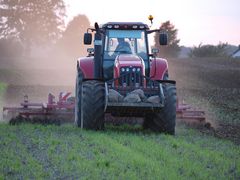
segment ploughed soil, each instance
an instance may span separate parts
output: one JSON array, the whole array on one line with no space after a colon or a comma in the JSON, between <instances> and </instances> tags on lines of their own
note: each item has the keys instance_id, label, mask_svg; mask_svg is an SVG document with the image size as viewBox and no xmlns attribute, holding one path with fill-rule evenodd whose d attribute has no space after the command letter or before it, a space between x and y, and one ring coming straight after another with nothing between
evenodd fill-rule
<instances>
[{"instance_id":1,"label":"ploughed soil","mask_svg":"<svg viewBox=\"0 0 240 180\"><path fill-rule=\"evenodd\" d=\"M199 131L222 138L228 139L240 145L240 60L209 58L201 58L199 59L169 59L169 69L170 79L173 79L177 81L177 91L179 100L184 101L197 107L204 110L206 112L207 122L209 122L206 127L202 126L197 126ZM5 63L2 67L0 60L0 81L8 84L4 99L4 104L8 106L17 105L22 101L25 94L28 94L29 100L33 102L46 102L47 100L48 92L57 95L61 92L74 92L74 77L75 69L73 68L66 71L62 67L58 69L51 69L51 66L47 69L26 67L26 69L22 67L17 67ZM196 127L191 124L190 127Z\"/></svg>"},{"instance_id":2,"label":"ploughed soil","mask_svg":"<svg viewBox=\"0 0 240 180\"><path fill-rule=\"evenodd\" d=\"M180 101L184 100L193 105L201 109L205 110L206 114L207 120L211 125L211 128L200 128L199 130L205 133L210 133L218 137L229 139L238 144L240 144L240 60L213 58L199 58L191 59L169 59L169 68L171 79L175 79L177 82L177 91Z\"/></svg>"}]
</instances>

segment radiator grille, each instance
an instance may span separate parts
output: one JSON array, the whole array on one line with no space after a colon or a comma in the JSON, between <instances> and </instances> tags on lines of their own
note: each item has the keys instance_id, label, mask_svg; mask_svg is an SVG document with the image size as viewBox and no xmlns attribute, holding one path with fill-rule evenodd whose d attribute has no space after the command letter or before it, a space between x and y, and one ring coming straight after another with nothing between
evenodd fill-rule
<instances>
[{"instance_id":1,"label":"radiator grille","mask_svg":"<svg viewBox=\"0 0 240 180\"><path fill-rule=\"evenodd\" d=\"M139 67L122 67L120 70L120 72L119 85L125 87L129 86L132 87L139 87L143 86L143 79L141 73L142 75L142 69Z\"/></svg>"}]
</instances>

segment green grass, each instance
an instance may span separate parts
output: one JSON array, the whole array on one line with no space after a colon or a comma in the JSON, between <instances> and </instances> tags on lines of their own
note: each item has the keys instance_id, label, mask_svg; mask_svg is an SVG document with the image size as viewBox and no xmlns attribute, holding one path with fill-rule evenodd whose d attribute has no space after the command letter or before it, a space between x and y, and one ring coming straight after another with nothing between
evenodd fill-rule
<instances>
[{"instance_id":1,"label":"green grass","mask_svg":"<svg viewBox=\"0 0 240 180\"><path fill-rule=\"evenodd\" d=\"M205 135L195 130L186 128L181 125L177 129L177 136L172 136L150 133L135 127L122 126L118 127L107 127L106 131L97 132L81 130L73 125L53 126L32 125L24 124L16 126L12 126L5 124L0 124L0 179L56 179L60 178L65 179L165 179L240 179L240 148L229 141L217 139L211 136Z\"/></svg>"}]
</instances>

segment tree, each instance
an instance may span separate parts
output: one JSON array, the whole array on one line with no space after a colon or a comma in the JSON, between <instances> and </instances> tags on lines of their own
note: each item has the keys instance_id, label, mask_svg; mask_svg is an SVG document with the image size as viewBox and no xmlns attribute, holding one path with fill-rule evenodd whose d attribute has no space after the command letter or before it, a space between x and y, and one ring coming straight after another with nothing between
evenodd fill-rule
<instances>
[{"instance_id":1,"label":"tree","mask_svg":"<svg viewBox=\"0 0 240 180\"><path fill-rule=\"evenodd\" d=\"M86 48L83 44L83 38L84 34L86 31L90 26L90 22L87 17L88 16L82 15L77 15L79 16L75 16L68 24L65 31L64 30L62 38L59 41L58 46L60 46L60 48L64 50L65 54L69 55L68 56L68 57L75 58L82 56L86 54Z\"/></svg>"},{"instance_id":2,"label":"tree","mask_svg":"<svg viewBox=\"0 0 240 180\"><path fill-rule=\"evenodd\" d=\"M228 43L222 43L220 42L219 44L215 46L213 45L205 45L199 44L199 46L198 47L194 46L191 50L189 54L190 57L226 57L228 56L226 50L226 49L228 45Z\"/></svg>"},{"instance_id":3,"label":"tree","mask_svg":"<svg viewBox=\"0 0 240 180\"><path fill-rule=\"evenodd\" d=\"M62 28L64 27L64 21L63 17L65 16L65 5L63 0L37 0L39 1L31 0L0 0L0 38L14 38L19 40L24 46L27 52L32 44L41 45L47 43L56 41L56 39L60 37Z\"/></svg>"},{"instance_id":4,"label":"tree","mask_svg":"<svg viewBox=\"0 0 240 180\"><path fill-rule=\"evenodd\" d=\"M173 24L170 23L170 21L165 21L167 22L162 23L159 29L162 31L167 33L168 35L168 45L166 46L160 46L159 43L159 33L156 33L154 37L155 47L159 48L161 56L166 57L177 57L178 54L180 50L180 48L179 44L180 40L178 39L177 38L177 33L178 31Z\"/></svg>"}]
</instances>

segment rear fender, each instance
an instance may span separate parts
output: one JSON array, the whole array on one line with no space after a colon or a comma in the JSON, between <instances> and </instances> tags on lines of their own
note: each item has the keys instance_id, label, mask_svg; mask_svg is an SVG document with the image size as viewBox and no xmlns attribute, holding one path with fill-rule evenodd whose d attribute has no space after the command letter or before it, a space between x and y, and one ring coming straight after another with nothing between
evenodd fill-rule
<instances>
[{"instance_id":1,"label":"rear fender","mask_svg":"<svg viewBox=\"0 0 240 180\"><path fill-rule=\"evenodd\" d=\"M168 69L168 65L167 60L159 58L155 58L151 60L150 67L150 76L152 80L163 80L164 74L167 73Z\"/></svg>"}]
</instances>

